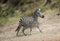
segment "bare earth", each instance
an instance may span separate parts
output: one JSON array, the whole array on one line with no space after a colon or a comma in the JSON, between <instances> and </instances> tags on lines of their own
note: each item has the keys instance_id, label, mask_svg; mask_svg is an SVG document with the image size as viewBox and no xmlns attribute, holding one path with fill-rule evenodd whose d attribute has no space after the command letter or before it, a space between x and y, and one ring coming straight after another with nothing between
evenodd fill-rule
<instances>
[{"instance_id":1,"label":"bare earth","mask_svg":"<svg viewBox=\"0 0 60 41\"><path fill-rule=\"evenodd\" d=\"M18 25L18 23L12 24L8 26L6 26L2 28L0 28L0 41L60 41L60 16L54 16L56 17L46 19L46 18L40 20L39 18L40 23L42 23L42 25L40 25L40 29L42 30L42 33L39 32L37 28L33 28L32 35L29 35L29 31L29 29L28 29L25 31L28 35L26 36L24 36L21 32L20 30L19 37L16 36L15 28L16 29Z\"/></svg>"}]
</instances>

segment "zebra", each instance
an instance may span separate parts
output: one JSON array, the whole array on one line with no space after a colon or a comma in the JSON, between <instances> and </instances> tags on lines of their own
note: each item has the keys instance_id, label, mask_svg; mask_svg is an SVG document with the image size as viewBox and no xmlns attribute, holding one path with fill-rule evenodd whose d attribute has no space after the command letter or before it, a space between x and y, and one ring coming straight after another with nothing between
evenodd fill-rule
<instances>
[{"instance_id":1,"label":"zebra","mask_svg":"<svg viewBox=\"0 0 60 41\"><path fill-rule=\"evenodd\" d=\"M44 16L41 12L41 9L38 9L36 10L35 11L31 16L26 16L28 17L24 16L20 19L19 24L16 30L14 30L18 32L17 33L16 35L18 36L18 34L21 28L23 27L22 32L26 37L26 34L24 33L25 29L30 28L30 33L31 35L32 27L37 27L38 28L40 32L43 32L39 29L38 18L39 17L44 18Z\"/></svg>"}]
</instances>

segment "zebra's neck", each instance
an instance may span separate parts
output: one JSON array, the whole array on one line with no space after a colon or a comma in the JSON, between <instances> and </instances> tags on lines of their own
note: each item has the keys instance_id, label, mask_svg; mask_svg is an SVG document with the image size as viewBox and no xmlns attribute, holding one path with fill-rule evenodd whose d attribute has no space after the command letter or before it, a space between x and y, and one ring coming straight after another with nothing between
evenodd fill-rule
<instances>
[{"instance_id":1,"label":"zebra's neck","mask_svg":"<svg viewBox=\"0 0 60 41\"><path fill-rule=\"evenodd\" d=\"M36 22L38 20L38 16L36 15L32 15L32 16Z\"/></svg>"}]
</instances>

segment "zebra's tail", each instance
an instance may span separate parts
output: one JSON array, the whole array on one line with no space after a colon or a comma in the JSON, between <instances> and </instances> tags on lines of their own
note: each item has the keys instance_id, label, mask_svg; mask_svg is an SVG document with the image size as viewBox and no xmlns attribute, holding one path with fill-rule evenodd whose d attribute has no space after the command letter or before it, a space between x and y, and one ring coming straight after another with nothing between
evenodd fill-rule
<instances>
[{"instance_id":1,"label":"zebra's tail","mask_svg":"<svg viewBox=\"0 0 60 41\"><path fill-rule=\"evenodd\" d=\"M16 30L15 31L15 32L20 30L21 27L18 26Z\"/></svg>"},{"instance_id":2,"label":"zebra's tail","mask_svg":"<svg viewBox=\"0 0 60 41\"><path fill-rule=\"evenodd\" d=\"M16 30L15 31L15 32L20 30L20 29L22 25L22 17L19 22L19 24Z\"/></svg>"},{"instance_id":3,"label":"zebra's tail","mask_svg":"<svg viewBox=\"0 0 60 41\"><path fill-rule=\"evenodd\" d=\"M20 30L22 25L21 26L21 22L20 22L16 30L15 31L15 32Z\"/></svg>"}]
</instances>

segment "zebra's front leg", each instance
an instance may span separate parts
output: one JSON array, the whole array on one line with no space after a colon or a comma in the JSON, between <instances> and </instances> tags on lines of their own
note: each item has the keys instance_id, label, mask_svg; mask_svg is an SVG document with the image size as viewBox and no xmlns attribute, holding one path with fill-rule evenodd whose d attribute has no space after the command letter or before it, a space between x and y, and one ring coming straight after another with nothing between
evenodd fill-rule
<instances>
[{"instance_id":1,"label":"zebra's front leg","mask_svg":"<svg viewBox=\"0 0 60 41\"><path fill-rule=\"evenodd\" d=\"M36 27L38 28L39 32L41 32L42 34L42 32L39 27L38 24Z\"/></svg>"},{"instance_id":2,"label":"zebra's front leg","mask_svg":"<svg viewBox=\"0 0 60 41\"><path fill-rule=\"evenodd\" d=\"M30 27L30 34L31 36L32 27Z\"/></svg>"}]
</instances>

